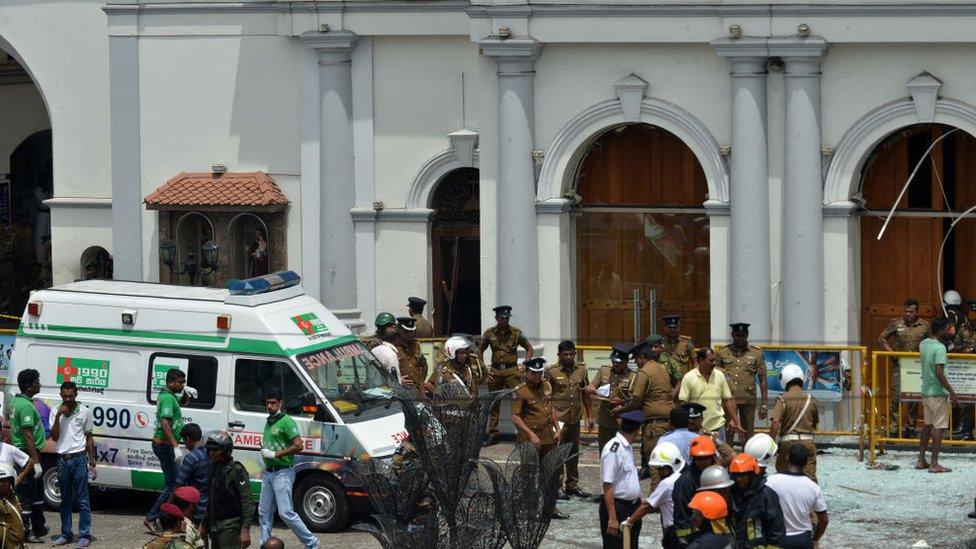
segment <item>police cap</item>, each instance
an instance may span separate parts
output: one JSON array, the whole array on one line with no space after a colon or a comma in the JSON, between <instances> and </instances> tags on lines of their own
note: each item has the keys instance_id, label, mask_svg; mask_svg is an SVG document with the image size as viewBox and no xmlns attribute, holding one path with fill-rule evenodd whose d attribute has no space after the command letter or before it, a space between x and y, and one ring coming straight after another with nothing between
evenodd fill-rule
<instances>
[{"instance_id":1,"label":"police cap","mask_svg":"<svg viewBox=\"0 0 976 549\"><path fill-rule=\"evenodd\" d=\"M509 318L511 317L511 313L513 307L508 305L500 305L493 308L496 317Z\"/></svg>"},{"instance_id":2,"label":"police cap","mask_svg":"<svg viewBox=\"0 0 976 549\"><path fill-rule=\"evenodd\" d=\"M665 327L679 327L681 319L681 315L666 315L662 317L663 323Z\"/></svg>"},{"instance_id":3,"label":"police cap","mask_svg":"<svg viewBox=\"0 0 976 549\"><path fill-rule=\"evenodd\" d=\"M730 324L730 326L732 333L744 333L748 334L750 325L749 323L745 323L739 322L741 323L734 323Z\"/></svg>"},{"instance_id":4,"label":"police cap","mask_svg":"<svg viewBox=\"0 0 976 549\"><path fill-rule=\"evenodd\" d=\"M408 300L408 306L414 309L416 309L422 312L425 305L426 305L427 301L421 298L417 297L408 297L407 302Z\"/></svg>"},{"instance_id":5,"label":"police cap","mask_svg":"<svg viewBox=\"0 0 976 549\"><path fill-rule=\"evenodd\" d=\"M613 345L610 357L612 363L623 363L628 361L631 353L631 346L626 343L618 342Z\"/></svg>"},{"instance_id":6,"label":"police cap","mask_svg":"<svg viewBox=\"0 0 976 549\"><path fill-rule=\"evenodd\" d=\"M536 357L531 359L527 360L523 363L528 371L538 373L543 373L545 369L545 359L541 357Z\"/></svg>"},{"instance_id":7,"label":"police cap","mask_svg":"<svg viewBox=\"0 0 976 549\"><path fill-rule=\"evenodd\" d=\"M619 419L638 423L643 423L645 419L642 411L638 409L639 410L633 410L619 414Z\"/></svg>"},{"instance_id":8,"label":"police cap","mask_svg":"<svg viewBox=\"0 0 976 549\"><path fill-rule=\"evenodd\" d=\"M400 328L406 331L414 331L416 327L415 324L417 320L412 317L406 316L408 317L397 317L397 322Z\"/></svg>"},{"instance_id":9,"label":"police cap","mask_svg":"<svg viewBox=\"0 0 976 549\"><path fill-rule=\"evenodd\" d=\"M702 417L703 413L707 408L703 405L698 403L692 402L687 402L682 405L683 408L687 409L689 418L697 418Z\"/></svg>"}]
</instances>

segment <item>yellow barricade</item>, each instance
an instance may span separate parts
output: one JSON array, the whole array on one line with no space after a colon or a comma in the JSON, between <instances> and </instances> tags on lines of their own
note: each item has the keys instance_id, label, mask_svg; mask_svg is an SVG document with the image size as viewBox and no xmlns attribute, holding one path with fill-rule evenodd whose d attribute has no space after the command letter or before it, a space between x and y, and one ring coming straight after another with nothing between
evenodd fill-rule
<instances>
[{"instance_id":1,"label":"yellow barricade","mask_svg":"<svg viewBox=\"0 0 976 549\"><path fill-rule=\"evenodd\" d=\"M871 354L870 385L873 396L869 424L869 463L874 464L877 452L883 452L886 444L919 444L919 437L904 437L905 427L919 428L918 421L923 417L919 393L906 390L905 381L911 385L907 389L913 389L915 384L920 386L920 376L915 371L919 353L876 351ZM953 431L960 412L971 417L976 425L976 393L971 393L972 388L954 387L967 400L950 407L949 435L943 439L943 445L976 447L976 441L954 438ZM976 362L976 356L969 354L948 353L947 358L951 365L953 360ZM905 379L901 379L901 368L895 369L900 359L913 359L905 362ZM909 394L910 400L902 399L903 394Z\"/></svg>"}]
</instances>

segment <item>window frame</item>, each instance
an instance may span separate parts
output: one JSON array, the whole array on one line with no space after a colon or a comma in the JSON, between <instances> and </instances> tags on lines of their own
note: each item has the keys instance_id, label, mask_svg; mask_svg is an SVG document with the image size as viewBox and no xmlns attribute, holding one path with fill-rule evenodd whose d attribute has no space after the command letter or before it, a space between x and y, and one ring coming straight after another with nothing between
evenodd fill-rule
<instances>
[{"instance_id":1,"label":"window frame","mask_svg":"<svg viewBox=\"0 0 976 549\"><path fill-rule=\"evenodd\" d=\"M200 359L212 361L214 368L214 396L213 403L208 406L194 405L198 400L194 399L190 399L185 405L181 404L181 408L187 409L204 410L212 410L216 407L218 398L219 370L219 366L220 362L216 356L211 355L184 353L161 351L155 351L150 354L147 363L146 394L147 400L151 405L156 405L158 400L152 390L152 377L154 362L157 357L176 358L192 360L196 359ZM190 375L188 370L187 375L188 383Z\"/></svg>"},{"instance_id":2,"label":"window frame","mask_svg":"<svg viewBox=\"0 0 976 549\"><path fill-rule=\"evenodd\" d=\"M238 369L238 363L242 361L263 362L283 365L297 380L305 390L315 396L316 403L320 400L314 390L309 389L309 383L303 377L291 361L268 357L264 357L241 355L233 356L233 366L232 377L233 383L230 394L231 398L230 406L234 413L247 414L257 414L266 415L267 413L263 398L260 402L260 410L244 409L238 406L237 396L238 379L237 375ZM313 419L312 415L301 411L302 404L299 403L297 411L285 408L285 413L297 419Z\"/></svg>"}]
</instances>

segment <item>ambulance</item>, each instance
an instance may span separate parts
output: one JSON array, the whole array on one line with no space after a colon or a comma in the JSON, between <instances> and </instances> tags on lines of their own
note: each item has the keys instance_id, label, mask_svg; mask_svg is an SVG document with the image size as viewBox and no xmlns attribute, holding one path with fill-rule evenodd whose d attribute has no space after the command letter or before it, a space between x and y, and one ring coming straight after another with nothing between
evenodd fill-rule
<instances>
[{"instance_id":1,"label":"ambulance","mask_svg":"<svg viewBox=\"0 0 976 549\"><path fill-rule=\"evenodd\" d=\"M169 369L180 368L198 395L183 407L184 422L199 424L203 431L227 430L235 440L234 457L248 468L255 494L259 492L263 466L259 450L267 417L262 396L267 387L279 387L284 391L286 411L297 421L306 449L297 457L293 507L312 530L323 532L342 529L354 513L368 509L368 498L353 473L363 457L389 460L406 435L402 412L391 396L390 379L363 344L321 303L305 294L297 273L286 271L230 283L226 289L101 280L80 281L32 293L21 323L4 392L4 411L9 411L11 398L18 393L16 374L26 368L39 370L42 388L39 397L53 409L60 403L59 385L73 380L79 388L78 401L92 408L97 459L97 487L162 490L163 476L151 447L156 421L156 401ZM45 499L50 506L60 502L53 443L48 439L43 455Z\"/></svg>"}]
</instances>

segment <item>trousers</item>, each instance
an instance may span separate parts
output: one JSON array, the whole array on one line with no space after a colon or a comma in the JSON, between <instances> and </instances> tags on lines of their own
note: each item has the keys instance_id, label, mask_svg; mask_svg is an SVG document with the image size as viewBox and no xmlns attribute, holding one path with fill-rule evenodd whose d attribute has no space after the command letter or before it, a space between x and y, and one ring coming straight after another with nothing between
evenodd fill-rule
<instances>
[{"instance_id":1,"label":"trousers","mask_svg":"<svg viewBox=\"0 0 976 549\"><path fill-rule=\"evenodd\" d=\"M602 549L623 549L623 535L611 536L606 533L609 516L606 504L605 499L601 497L599 509L600 530L603 542ZM614 499L614 503L617 521L620 522L632 515L639 505L640 501L639 499L629 502L618 499ZM638 541L642 523L643 522L639 522L633 525L630 531L630 545L631 549L638 549Z\"/></svg>"}]
</instances>

